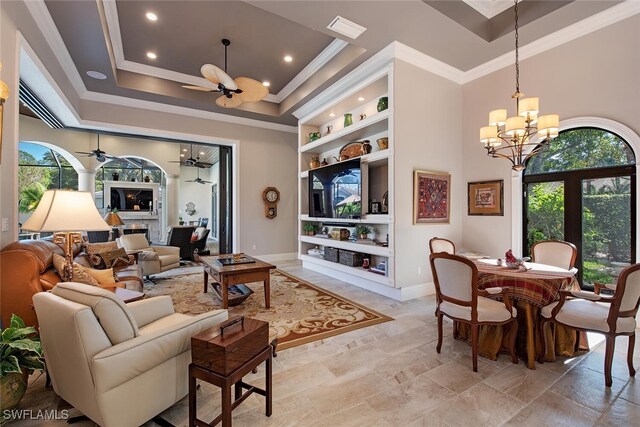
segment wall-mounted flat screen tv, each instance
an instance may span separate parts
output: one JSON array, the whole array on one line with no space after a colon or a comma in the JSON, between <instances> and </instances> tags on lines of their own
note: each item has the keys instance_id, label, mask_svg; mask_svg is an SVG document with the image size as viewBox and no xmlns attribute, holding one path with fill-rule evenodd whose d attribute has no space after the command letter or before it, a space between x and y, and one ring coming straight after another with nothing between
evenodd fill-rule
<instances>
[{"instance_id":1,"label":"wall-mounted flat screen tv","mask_svg":"<svg viewBox=\"0 0 640 427\"><path fill-rule=\"evenodd\" d=\"M131 211L136 210L134 206L138 205L140 210L149 210L152 208L153 200L153 189L145 189L127 188L111 187L110 202L111 208L116 208L121 211Z\"/></svg>"},{"instance_id":2,"label":"wall-mounted flat screen tv","mask_svg":"<svg viewBox=\"0 0 640 427\"><path fill-rule=\"evenodd\" d=\"M362 215L363 181L360 159L354 159L311 170L309 172L309 217L340 218L358 218Z\"/></svg>"}]
</instances>

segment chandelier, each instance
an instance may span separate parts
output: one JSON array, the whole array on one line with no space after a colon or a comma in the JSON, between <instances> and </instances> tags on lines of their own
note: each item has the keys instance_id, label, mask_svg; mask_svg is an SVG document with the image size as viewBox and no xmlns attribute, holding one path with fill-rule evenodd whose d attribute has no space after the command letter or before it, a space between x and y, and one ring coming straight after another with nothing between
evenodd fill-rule
<instances>
[{"instance_id":1,"label":"chandelier","mask_svg":"<svg viewBox=\"0 0 640 427\"><path fill-rule=\"evenodd\" d=\"M509 160L512 164L512 170L519 171L524 169L528 159L539 153L552 139L558 136L559 122L559 116L554 114L539 116L539 101L538 97L524 98L524 94L520 92L519 81L519 66L518 11L518 0L514 0L515 4L515 53L516 91L512 96L516 101L516 116L507 117L507 109L492 110L489 115L489 126L480 128L480 140L484 145L487 151L487 155L494 158L503 158ZM540 142L530 142L537 135Z\"/></svg>"}]
</instances>

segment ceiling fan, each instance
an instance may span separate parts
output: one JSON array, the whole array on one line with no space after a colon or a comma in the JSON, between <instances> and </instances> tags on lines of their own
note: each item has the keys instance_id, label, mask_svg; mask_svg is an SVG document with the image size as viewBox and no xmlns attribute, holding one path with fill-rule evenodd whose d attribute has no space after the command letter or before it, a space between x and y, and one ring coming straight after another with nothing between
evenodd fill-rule
<instances>
[{"instance_id":1,"label":"ceiling fan","mask_svg":"<svg viewBox=\"0 0 640 427\"><path fill-rule=\"evenodd\" d=\"M207 168L212 166L212 163L202 162L199 160L199 156L195 158L193 156L193 144L190 144L190 153L189 157L183 160L179 161L169 161L169 163L180 163L181 166L195 167L202 168Z\"/></svg>"},{"instance_id":2,"label":"ceiling fan","mask_svg":"<svg viewBox=\"0 0 640 427\"><path fill-rule=\"evenodd\" d=\"M215 88L202 86L184 85L182 87L193 90L208 92L221 92L223 95L216 99L216 104L221 107L228 108L236 108L244 102L251 103L261 101L268 93L268 89L260 82L250 78L244 77L239 77L234 80L227 73L227 48L230 44L230 40L226 39L222 39L225 51L225 62L224 71L212 64L206 64L201 67L201 73L203 77L215 85Z\"/></svg>"},{"instance_id":3,"label":"ceiling fan","mask_svg":"<svg viewBox=\"0 0 640 427\"><path fill-rule=\"evenodd\" d=\"M108 159L118 159L118 157L111 155L109 155L104 151L100 149L100 136L98 133L97 149L92 150L89 152L76 152L76 154L82 154L86 156L87 157L93 157L95 156L97 161L100 162L104 162Z\"/></svg>"},{"instance_id":4,"label":"ceiling fan","mask_svg":"<svg viewBox=\"0 0 640 427\"><path fill-rule=\"evenodd\" d=\"M199 168L197 171L197 178L193 180L187 180L184 182L189 182L203 184L213 183L210 181L204 180L199 177Z\"/></svg>"}]
</instances>

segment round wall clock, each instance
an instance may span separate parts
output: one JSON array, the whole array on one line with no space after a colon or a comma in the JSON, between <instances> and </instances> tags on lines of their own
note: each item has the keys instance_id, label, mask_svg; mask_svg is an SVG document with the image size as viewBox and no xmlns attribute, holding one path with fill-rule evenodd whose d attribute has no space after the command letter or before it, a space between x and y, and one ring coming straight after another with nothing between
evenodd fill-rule
<instances>
[{"instance_id":1,"label":"round wall clock","mask_svg":"<svg viewBox=\"0 0 640 427\"><path fill-rule=\"evenodd\" d=\"M277 214L277 204L280 198L280 194L278 190L274 187L267 187L263 192L263 199L265 203L265 216L270 219L276 218Z\"/></svg>"}]
</instances>

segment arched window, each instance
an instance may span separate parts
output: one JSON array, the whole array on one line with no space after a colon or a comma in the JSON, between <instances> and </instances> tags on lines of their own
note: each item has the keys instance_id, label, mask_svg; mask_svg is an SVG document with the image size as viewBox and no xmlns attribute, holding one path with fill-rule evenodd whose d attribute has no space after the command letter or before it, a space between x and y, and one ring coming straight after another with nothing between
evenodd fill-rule
<instances>
[{"instance_id":1,"label":"arched window","mask_svg":"<svg viewBox=\"0 0 640 427\"><path fill-rule=\"evenodd\" d=\"M584 127L564 131L544 150L528 162L523 179L524 211L524 254L537 241L555 239L568 241L576 245L578 252L576 266L579 270L579 278L584 287L590 288L594 282L612 283L623 267L636 261L636 167L636 160L632 149L621 137L609 131L597 128Z\"/></svg>"}]
</instances>

